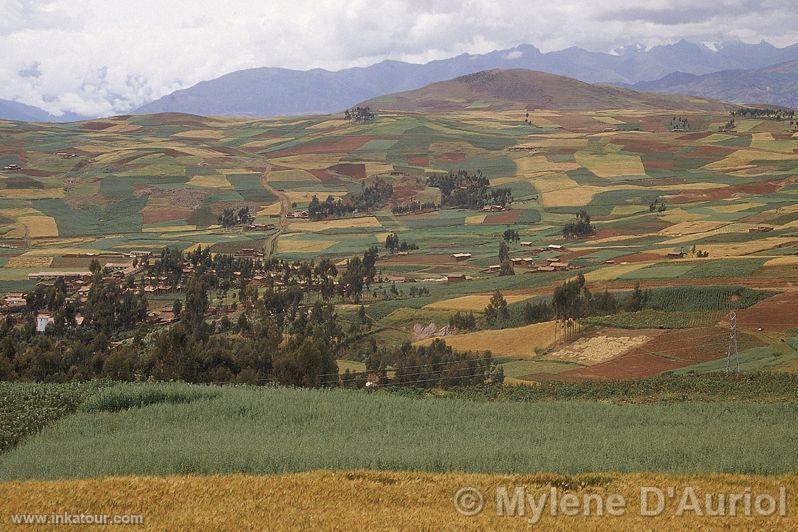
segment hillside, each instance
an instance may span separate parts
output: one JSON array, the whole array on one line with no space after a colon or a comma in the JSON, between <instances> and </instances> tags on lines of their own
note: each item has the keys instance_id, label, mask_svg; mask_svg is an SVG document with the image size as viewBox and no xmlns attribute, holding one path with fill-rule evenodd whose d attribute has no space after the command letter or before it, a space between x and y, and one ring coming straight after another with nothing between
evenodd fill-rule
<instances>
[{"instance_id":1,"label":"hillside","mask_svg":"<svg viewBox=\"0 0 798 532\"><path fill-rule=\"evenodd\" d=\"M754 70L728 70L702 75L697 75L680 72L674 73L652 82L644 82L634 85L635 89L675 94L682 94L723 100L738 103L746 103L769 104L792 107L798 106L798 61L792 61Z\"/></svg>"},{"instance_id":2,"label":"hillside","mask_svg":"<svg viewBox=\"0 0 798 532\"><path fill-rule=\"evenodd\" d=\"M362 104L379 110L432 111L446 112L459 110L511 109L523 105L526 109L579 110L601 110L631 108L643 108L720 111L727 107L720 102L637 92L632 90L604 85L593 85L570 78L542 72L515 69L511 70L492 70L471 74L447 81L435 83L420 89L376 98Z\"/></svg>"},{"instance_id":3,"label":"hillside","mask_svg":"<svg viewBox=\"0 0 798 532\"><path fill-rule=\"evenodd\" d=\"M798 59L798 45L778 49L765 42L757 44L727 42L713 49L683 40L673 44L658 46L648 49L637 46L623 48L611 53L592 52L576 47L545 53L529 44L483 54L462 54L455 57L418 64L396 61L385 61L369 66L332 71L317 69L302 71L279 68L257 68L233 72L172 93L136 109L137 114L169 112L181 112L211 116L229 115L272 116L338 112L361 101L391 93L416 89L432 83L490 69L523 69L543 71L594 83L628 84L660 78L678 70L699 75L729 69L748 69Z\"/></svg>"}]
</instances>

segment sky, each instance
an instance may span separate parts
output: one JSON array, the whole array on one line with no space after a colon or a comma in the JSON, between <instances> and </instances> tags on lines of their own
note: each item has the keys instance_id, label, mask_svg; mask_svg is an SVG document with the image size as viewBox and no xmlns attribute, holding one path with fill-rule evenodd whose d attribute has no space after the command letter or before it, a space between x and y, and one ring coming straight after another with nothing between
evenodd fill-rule
<instances>
[{"instance_id":1,"label":"sky","mask_svg":"<svg viewBox=\"0 0 798 532\"><path fill-rule=\"evenodd\" d=\"M57 115L67 111L88 115L121 114L170 92L240 69L267 66L307 69L317 67L333 69L367 65L386 59L423 62L464 53L483 53L528 43L548 52L576 45L594 51L610 51L619 46L667 44L683 38L697 42L712 43L735 39L754 43L764 40L781 47L798 42L798 21L794 0L516 0L5 0L0 0L0 97L37 106Z\"/></svg>"}]
</instances>

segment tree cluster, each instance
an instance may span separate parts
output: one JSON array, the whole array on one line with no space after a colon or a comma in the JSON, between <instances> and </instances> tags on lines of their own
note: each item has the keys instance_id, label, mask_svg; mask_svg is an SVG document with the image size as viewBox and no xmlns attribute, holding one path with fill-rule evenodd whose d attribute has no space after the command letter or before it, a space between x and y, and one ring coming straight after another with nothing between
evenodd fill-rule
<instances>
[{"instance_id":1,"label":"tree cluster","mask_svg":"<svg viewBox=\"0 0 798 532\"><path fill-rule=\"evenodd\" d=\"M310 219L317 220L333 217L342 217L357 212L366 212L385 205L393 194L393 186L378 176L373 183L364 187L362 193L352 194L342 199L328 196L324 202L320 202L317 196L313 196L308 206L308 214Z\"/></svg>"},{"instance_id":2,"label":"tree cluster","mask_svg":"<svg viewBox=\"0 0 798 532\"><path fill-rule=\"evenodd\" d=\"M488 205L498 205L505 206L512 202L512 194L510 188L490 188L489 179L478 169L474 174L464 170L457 171L451 171L447 174L436 174L429 177L427 181L428 186L440 189L441 193L441 203L445 206L473 209L478 209Z\"/></svg>"},{"instance_id":3,"label":"tree cluster","mask_svg":"<svg viewBox=\"0 0 798 532\"><path fill-rule=\"evenodd\" d=\"M563 236L566 238L576 238L589 236L595 234L595 229L591 222L591 218L585 209L580 209L576 216L576 220L568 223L563 227Z\"/></svg>"},{"instance_id":4,"label":"tree cluster","mask_svg":"<svg viewBox=\"0 0 798 532\"><path fill-rule=\"evenodd\" d=\"M665 202L659 198L655 198L649 205L650 212L656 212L660 213L665 212L666 208Z\"/></svg>"},{"instance_id":5,"label":"tree cluster","mask_svg":"<svg viewBox=\"0 0 798 532\"><path fill-rule=\"evenodd\" d=\"M250 210L249 205L236 210L232 208L225 208L222 213L218 218L218 224L225 228L229 228L240 225L246 225L250 224L254 221L254 217Z\"/></svg>"},{"instance_id":6,"label":"tree cluster","mask_svg":"<svg viewBox=\"0 0 798 532\"><path fill-rule=\"evenodd\" d=\"M368 106L362 107L358 106L353 108L345 110L344 115L345 119L350 121L359 122L365 122L372 121L376 119L376 115Z\"/></svg>"},{"instance_id":7,"label":"tree cluster","mask_svg":"<svg viewBox=\"0 0 798 532\"><path fill-rule=\"evenodd\" d=\"M795 112L793 109L773 108L758 108L745 107L734 110L730 113L732 117L750 118L776 120L792 120L795 116Z\"/></svg>"},{"instance_id":8,"label":"tree cluster","mask_svg":"<svg viewBox=\"0 0 798 532\"><path fill-rule=\"evenodd\" d=\"M400 252L404 252L418 249L418 247L415 243L411 243L404 241L400 240L399 236L395 233L391 233L386 237L385 242L385 248L391 253Z\"/></svg>"}]
</instances>

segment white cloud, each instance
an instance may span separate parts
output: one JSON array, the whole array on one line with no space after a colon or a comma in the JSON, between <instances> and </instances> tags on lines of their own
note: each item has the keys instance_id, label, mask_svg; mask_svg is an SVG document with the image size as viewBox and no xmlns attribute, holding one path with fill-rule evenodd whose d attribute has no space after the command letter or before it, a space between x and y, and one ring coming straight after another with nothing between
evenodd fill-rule
<instances>
[{"instance_id":1,"label":"white cloud","mask_svg":"<svg viewBox=\"0 0 798 532\"><path fill-rule=\"evenodd\" d=\"M424 62L465 52L480 53L530 42L545 51L576 45L596 50L609 50L619 45L640 42L648 46L683 38L708 42L732 38L753 42L765 39L782 46L798 40L793 0L650 0L644 8L632 9L625 0L502 1L480 0L354 0L346 2L327 0L215 1L205 0L0 0L0 98L13 99L59 113L67 111L89 114L122 113L172 91L238 69L264 66L340 68L365 65L386 58Z\"/></svg>"}]
</instances>

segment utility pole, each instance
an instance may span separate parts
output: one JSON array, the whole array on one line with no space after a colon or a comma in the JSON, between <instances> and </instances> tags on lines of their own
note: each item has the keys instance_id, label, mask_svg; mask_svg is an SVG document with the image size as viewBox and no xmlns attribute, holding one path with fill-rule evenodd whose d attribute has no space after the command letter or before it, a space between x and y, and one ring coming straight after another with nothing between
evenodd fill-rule
<instances>
[{"instance_id":1,"label":"utility pole","mask_svg":"<svg viewBox=\"0 0 798 532\"><path fill-rule=\"evenodd\" d=\"M736 313L731 311L730 320L730 332L729 345L727 350L726 365L726 371L727 373L731 372L731 359L734 354L736 365L735 372L739 373L740 369L739 352L738 352L736 332Z\"/></svg>"}]
</instances>

